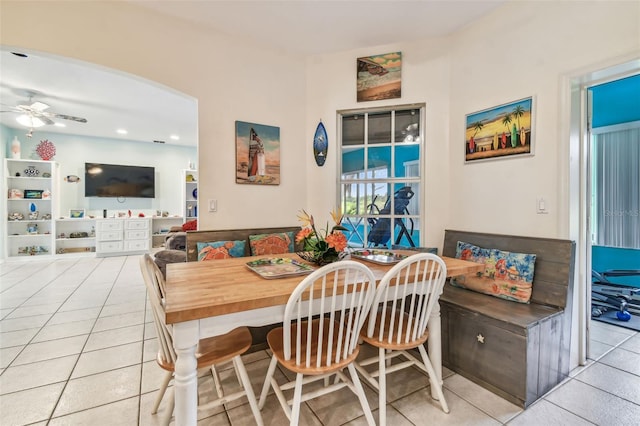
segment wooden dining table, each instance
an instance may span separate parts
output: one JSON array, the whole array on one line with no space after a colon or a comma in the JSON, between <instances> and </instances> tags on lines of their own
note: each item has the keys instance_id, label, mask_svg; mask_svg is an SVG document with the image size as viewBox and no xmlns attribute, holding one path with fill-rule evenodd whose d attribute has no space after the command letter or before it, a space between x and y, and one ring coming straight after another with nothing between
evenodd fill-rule
<instances>
[{"instance_id":1,"label":"wooden dining table","mask_svg":"<svg viewBox=\"0 0 640 426\"><path fill-rule=\"evenodd\" d=\"M245 257L201 262L173 263L167 265L165 304L166 324L173 324L173 339L177 357L174 380L175 396L175 425L197 425L197 372L196 351L199 339L224 334L240 326L263 326L282 322L285 306L291 293L304 277L299 275L270 279L265 279L247 267L247 263L261 258L272 257L290 258L304 263L295 253L272 256ZM438 304L429 321L430 337L428 341L428 351L440 381L442 377L440 308ZM447 277L483 271L484 265L453 258L442 257L446 265ZM373 272L377 282L393 266L373 263L355 259L367 264ZM416 254L411 251L394 251L407 255Z\"/></svg>"}]
</instances>

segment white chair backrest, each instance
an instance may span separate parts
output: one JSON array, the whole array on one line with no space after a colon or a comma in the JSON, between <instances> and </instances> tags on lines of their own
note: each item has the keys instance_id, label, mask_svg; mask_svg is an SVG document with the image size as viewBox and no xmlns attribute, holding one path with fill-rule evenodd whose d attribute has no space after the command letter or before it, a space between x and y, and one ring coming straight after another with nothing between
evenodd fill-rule
<instances>
[{"instance_id":1,"label":"white chair backrest","mask_svg":"<svg viewBox=\"0 0 640 426\"><path fill-rule=\"evenodd\" d=\"M164 361L175 364L177 356L173 347L172 327L165 323L164 298L164 279L161 272L149 254L144 254L140 260L140 266L148 294L148 298L151 305L158 339L159 350L161 351Z\"/></svg>"},{"instance_id":2,"label":"white chair backrest","mask_svg":"<svg viewBox=\"0 0 640 426\"><path fill-rule=\"evenodd\" d=\"M411 342L421 337L425 332L430 315L442 292L446 277L446 267L444 261L435 254L427 253L419 253L404 259L387 272L379 283L370 313L367 331L367 337L376 338L381 341L386 337L388 343L401 344ZM408 317L392 315L388 324L384 322L388 313L397 311L406 312ZM380 323L378 336L373 336L377 319ZM396 342L391 342L391 336L396 336Z\"/></svg>"},{"instance_id":3,"label":"white chair backrest","mask_svg":"<svg viewBox=\"0 0 640 426\"><path fill-rule=\"evenodd\" d=\"M350 356L358 345L359 333L367 317L375 292L375 277L369 268L355 261L345 260L323 266L306 277L296 288L291 295L286 306L283 323L283 339L285 360L291 360L292 352L292 338L296 357L295 364L318 368L327 367ZM312 318L325 318L327 327L321 327L317 331L312 326ZM292 325L296 325L294 337L291 335ZM311 365L311 359L315 359L316 366ZM307 323L304 327L304 321L308 319ZM323 345L325 340L329 345Z\"/></svg>"}]
</instances>

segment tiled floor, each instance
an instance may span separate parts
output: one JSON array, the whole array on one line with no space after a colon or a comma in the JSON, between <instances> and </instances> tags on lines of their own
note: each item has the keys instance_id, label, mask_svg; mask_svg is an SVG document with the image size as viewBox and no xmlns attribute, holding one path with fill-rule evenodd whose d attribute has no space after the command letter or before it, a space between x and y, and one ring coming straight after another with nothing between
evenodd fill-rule
<instances>
[{"instance_id":1,"label":"tiled floor","mask_svg":"<svg viewBox=\"0 0 640 426\"><path fill-rule=\"evenodd\" d=\"M166 403L162 404L158 415L149 414L163 374L155 362L156 339L136 256L97 259L80 258L51 261L7 262L0 265L0 422L3 426L32 424L45 425L156 425L165 413ZM426 378L417 372L397 373L389 379L388 423L395 426L414 425L575 425L588 424L609 425L636 424L640 416L640 333L595 322L592 326L592 345L595 361L572 372L571 377L531 407L524 411L456 374L446 371L445 393L451 412L448 416L430 399ZM302 412L301 425L364 425L365 421L355 397L346 389L343 394L334 394L307 403ZM249 425L254 423L248 405L240 400L223 409L202 414L201 425ZM261 352L245 356L244 361L258 393L268 366L268 353ZM287 423L275 397L271 394L262 413L265 425L282 425ZM200 396L205 400L213 392L210 377L205 375L201 377ZM377 395L367 386L369 401L377 416ZM231 383L234 376L231 369L220 374Z\"/></svg>"}]
</instances>

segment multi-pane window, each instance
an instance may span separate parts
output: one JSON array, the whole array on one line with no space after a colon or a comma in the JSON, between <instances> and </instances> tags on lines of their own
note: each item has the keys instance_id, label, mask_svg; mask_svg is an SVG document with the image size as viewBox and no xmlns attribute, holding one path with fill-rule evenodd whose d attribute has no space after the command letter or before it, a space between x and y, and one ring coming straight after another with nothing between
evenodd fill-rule
<instances>
[{"instance_id":1,"label":"multi-pane window","mask_svg":"<svg viewBox=\"0 0 640 426\"><path fill-rule=\"evenodd\" d=\"M338 115L341 154L339 190L341 210L345 214L343 225L348 228L347 237L351 247L363 247L420 246L421 196L423 185L421 174L422 167L424 104L362 110L340 111Z\"/></svg>"}]
</instances>

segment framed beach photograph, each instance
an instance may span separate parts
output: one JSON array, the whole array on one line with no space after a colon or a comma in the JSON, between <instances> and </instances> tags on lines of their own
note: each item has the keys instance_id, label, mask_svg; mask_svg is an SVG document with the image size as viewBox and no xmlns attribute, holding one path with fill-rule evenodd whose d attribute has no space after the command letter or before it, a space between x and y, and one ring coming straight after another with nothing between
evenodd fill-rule
<instances>
[{"instance_id":1,"label":"framed beach photograph","mask_svg":"<svg viewBox=\"0 0 640 426\"><path fill-rule=\"evenodd\" d=\"M235 121L236 147L236 183L243 184L280 185L280 132L279 127L239 121Z\"/></svg>"},{"instance_id":2,"label":"framed beach photograph","mask_svg":"<svg viewBox=\"0 0 640 426\"><path fill-rule=\"evenodd\" d=\"M533 97L529 97L466 115L465 147L465 163L471 162L503 158L510 158L533 155L534 129L534 102Z\"/></svg>"},{"instance_id":3,"label":"framed beach photograph","mask_svg":"<svg viewBox=\"0 0 640 426\"><path fill-rule=\"evenodd\" d=\"M83 209L71 209L69 215L70 218L84 218L85 212L85 210Z\"/></svg>"},{"instance_id":4,"label":"framed beach photograph","mask_svg":"<svg viewBox=\"0 0 640 426\"><path fill-rule=\"evenodd\" d=\"M402 52L393 52L390 53L357 58L357 102L399 98L401 97L401 82Z\"/></svg>"}]
</instances>

